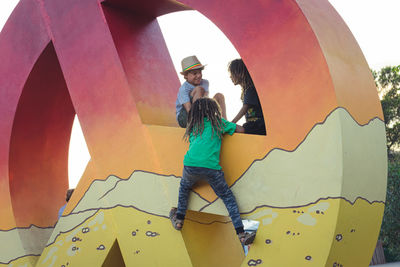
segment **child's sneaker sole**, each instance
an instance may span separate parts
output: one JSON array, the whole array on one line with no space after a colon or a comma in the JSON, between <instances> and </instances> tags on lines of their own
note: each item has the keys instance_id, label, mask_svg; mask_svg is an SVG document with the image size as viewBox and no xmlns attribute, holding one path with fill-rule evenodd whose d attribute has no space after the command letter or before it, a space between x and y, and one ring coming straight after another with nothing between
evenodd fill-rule
<instances>
[{"instance_id":1,"label":"child's sneaker sole","mask_svg":"<svg viewBox=\"0 0 400 267\"><path fill-rule=\"evenodd\" d=\"M169 217L173 226L176 230L181 230L183 226L183 220L180 220L176 218L177 208L173 208L170 210ZM182 225L179 228L178 224Z\"/></svg>"},{"instance_id":2,"label":"child's sneaker sole","mask_svg":"<svg viewBox=\"0 0 400 267\"><path fill-rule=\"evenodd\" d=\"M240 242L244 245L248 245L253 243L255 238L256 234L255 232L244 232L243 234L239 236L239 238ZM242 240L243 238L243 242Z\"/></svg>"}]
</instances>

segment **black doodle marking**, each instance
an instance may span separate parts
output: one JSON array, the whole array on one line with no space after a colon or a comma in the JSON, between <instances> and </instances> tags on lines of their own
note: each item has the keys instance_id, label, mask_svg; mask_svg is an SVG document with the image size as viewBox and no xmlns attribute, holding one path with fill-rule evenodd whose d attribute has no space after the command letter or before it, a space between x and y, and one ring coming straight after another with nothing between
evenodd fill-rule
<instances>
[{"instance_id":1,"label":"black doodle marking","mask_svg":"<svg viewBox=\"0 0 400 267\"><path fill-rule=\"evenodd\" d=\"M335 262L333 263L333 267L343 267L343 265L339 263Z\"/></svg>"},{"instance_id":2,"label":"black doodle marking","mask_svg":"<svg viewBox=\"0 0 400 267\"><path fill-rule=\"evenodd\" d=\"M146 234L146 236L151 237L155 237L161 234L158 234L160 233L149 231L147 231Z\"/></svg>"},{"instance_id":3,"label":"black doodle marking","mask_svg":"<svg viewBox=\"0 0 400 267\"><path fill-rule=\"evenodd\" d=\"M247 264L249 265L247 266L257 266L257 265L262 263L262 260L261 259L253 260L255 259L250 259Z\"/></svg>"},{"instance_id":4,"label":"black doodle marking","mask_svg":"<svg viewBox=\"0 0 400 267\"><path fill-rule=\"evenodd\" d=\"M311 261L312 259L312 257L308 255L308 256L305 257L305 260Z\"/></svg>"},{"instance_id":5,"label":"black doodle marking","mask_svg":"<svg viewBox=\"0 0 400 267\"><path fill-rule=\"evenodd\" d=\"M139 254L140 252L140 250L137 250L133 253L135 254Z\"/></svg>"},{"instance_id":6,"label":"black doodle marking","mask_svg":"<svg viewBox=\"0 0 400 267\"><path fill-rule=\"evenodd\" d=\"M72 251L78 250L79 248L75 246L73 246L72 249Z\"/></svg>"},{"instance_id":7,"label":"black doodle marking","mask_svg":"<svg viewBox=\"0 0 400 267\"><path fill-rule=\"evenodd\" d=\"M270 239L266 239L265 242L267 244L271 244L272 242Z\"/></svg>"},{"instance_id":8,"label":"black doodle marking","mask_svg":"<svg viewBox=\"0 0 400 267\"><path fill-rule=\"evenodd\" d=\"M304 214L304 211L297 210L293 210L293 213L301 214L299 213Z\"/></svg>"},{"instance_id":9,"label":"black doodle marking","mask_svg":"<svg viewBox=\"0 0 400 267\"><path fill-rule=\"evenodd\" d=\"M338 242L342 240L343 238L342 234L337 234L336 237L336 239Z\"/></svg>"},{"instance_id":10,"label":"black doodle marking","mask_svg":"<svg viewBox=\"0 0 400 267\"><path fill-rule=\"evenodd\" d=\"M82 229L82 233L84 233L84 234L89 232L91 230L87 227L83 228Z\"/></svg>"},{"instance_id":11,"label":"black doodle marking","mask_svg":"<svg viewBox=\"0 0 400 267\"><path fill-rule=\"evenodd\" d=\"M380 120L378 121L384 122L383 120L376 116L370 119L367 123L361 124L354 118L346 108L342 107L337 107L328 113L323 121L318 122L314 124L302 141L295 148L291 150L287 150L278 148L274 148L269 151L265 156L259 159L254 160L250 165L243 173L231 186L233 186L242 179L242 178L252 166L254 164L267 158L270 153L276 150L289 152L293 152L297 150L305 141L314 129L319 125L323 125L333 113L337 110L344 110L353 120L356 123L360 126L366 126L375 120ZM367 199L359 196L352 202L342 197L335 197L321 198L314 202L310 203L304 206L309 206L310 204L314 204L322 200L333 199L342 199L353 205L358 199L362 199L366 201L370 204L377 203L386 203L383 201L373 201L371 202ZM93 180L81 199L78 202L77 206L81 203L92 187L97 182L102 182L107 181L110 177L114 176L120 180L115 184L125 180L118 177L114 175L109 175L106 180L102 179L97 179ZM181 178L174 175L166 175L158 173L145 171L141 170L134 170L129 179L137 172L144 173L148 173L166 177L172 176L176 178ZM211 202L205 199L200 195L198 193L194 192L196 194L205 201L209 203L200 209L199 211L201 211L209 206L215 202L218 198ZM133 206L129 206L136 209L149 214L161 217L167 217L157 214L155 214L143 211ZM273 207L266 205L256 207L252 210L243 214L248 214L259 208L264 207ZM75 212L75 207L70 214L78 214L92 209ZM103 195L100 199L113 190L111 189ZM45 246L48 247L55 242L50 242L50 243ZM114 207L123 206L121 205L117 205Z\"/></svg>"},{"instance_id":12,"label":"black doodle marking","mask_svg":"<svg viewBox=\"0 0 400 267\"><path fill-rule=\"evenodd\" d=\"M350 233L351 232L352 233L356 231L355 229L351 229Z\"/></svg>"},{"instance_id":13,"label":"black doodle marking","mask_svg":"<svg viewBox=\"0 0 400 267\"><path fill-rule=\"evenodd\" d=\"M316 204L321 201L328 200L343 200L347 202L352 205L354 205L357 201L358 200L362 200L368 203L369 204L380 203L385 204L385 202L383 201L370 201L367 199L359 196L355 198L354 202L350 201L343 197L332 197L320 198L317 200L313 202L301 206L297 206L285 207L288 208L305 208L311 205ZM266 208L270 208L283 209L281 208L276 206L266 205L261 205L254 207L252 210L241 213L242 215L246 214L250 214L254 212L254 211L258 209L268 207ZM217 199L201 208L199 211L203 210L212 204L217 200L220 198L217 198ZM324 214L323 212L320 213Z\"/></svg>"},{"instance_id":14,"label":"black doodle marking","mask_svg":"<svg viewBox=\"0 0 400 267\"><path fill-rule=\"evenodd\" d=\"M73 237L72 240L72 242L82 241L83 240L78 237Z\"/></svg>"},{"instance_id":15,"label":"black doodle marking","mask_svg":"<svg viewBox=\"0 0 400 267\"><path fill-rule=\"evenodd\" d=\"M101 244L102 245L98 245L100 246L95 249L99 250L104 250L105 248L105 246Z\"/></svg>"},{"instance_id":16,"label":"black doodle marking","mask_svg":"<svg viewBox=\"0 0 400 267\"><path fill-rule=\"evenodd\" d=\"M324 211L316 210L316 212L315 210L316 214L320 214L324 215Z\"/></svg>"},{"instance_id":17,"label":"black doodle marking","mask_svg":"<svg viewBox=\"0 0 400 267\"><path fill-rule=\"evenodd\" d=\"M291 232L289 229L286 233L286 235L290 236L294 236L298 235L296 236L300 235L300 232L295 233L297 232Z\"/></svg>"},{"instance_id":18,"label":"black doodle marking","mask_svg":"<svg viewBox=\"0 0 400 267\"><path fill-rule=\"evenodd\" d=\"M151 224L151 221L149 220L148 219L147 224Z\"/></svg>"},{"instance_id":19,"label":"black doodle marking","mask_svg":"<svg viewBox=\"0 0 400 267\"><path fill-rule=\"evenodd\" d=\"M251 260L248 261L248 266L256 266L257 265L256 261L251 259Z\"/></svg>"}]
</instances>

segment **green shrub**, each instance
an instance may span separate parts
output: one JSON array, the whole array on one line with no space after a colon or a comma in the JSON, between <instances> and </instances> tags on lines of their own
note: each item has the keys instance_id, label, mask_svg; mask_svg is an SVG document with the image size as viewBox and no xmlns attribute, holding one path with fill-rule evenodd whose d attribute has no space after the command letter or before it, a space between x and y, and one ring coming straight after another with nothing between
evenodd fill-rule
<instances>
[{"instance_id":1,"label":"green shrub","mask_svg":"<svg viewBox=\"0 0 400 267\"><path fill-rule=\"evenodd\" d=\"M386 202L383 220L379 238L383 241L383 245L385 257L387 262L400 261L400 163L398 160L389 162L388 169L388 182L387 191Z\"/></svg>"}]
</instances>

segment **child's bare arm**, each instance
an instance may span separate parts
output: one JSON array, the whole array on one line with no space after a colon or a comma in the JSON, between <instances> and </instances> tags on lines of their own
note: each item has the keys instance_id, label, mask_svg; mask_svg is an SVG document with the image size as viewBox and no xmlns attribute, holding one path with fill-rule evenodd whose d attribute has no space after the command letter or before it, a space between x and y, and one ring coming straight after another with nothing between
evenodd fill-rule
<instances>
[{"instance_id":1,"label":"child's bare arm","mask_svg":"<svg viewBox=\"0 0 400 267\"><path fill-rule=\"evenodd\" d=\"M238 122L246 113L248 110L249 106L247 104L243 104L242 108L240 110L233 120L231 121L234 123Z\"/></svg>"},{"instance_id":2,"label":"child's bare arm","mask_svg":"<svg viewBox=\"0 0 400 267\"><path fill-rule=\"evenodd\" d=\"M236 124L236 128L235 132L240 133L245 133L245 130L243 126L237 125Z\"/></svg>"},{"instance_id":3,"label":"child's bare arm","mask_svg":"<svg viewBox=\"0 0 400 267\"><path fill-rule=\"evenodd\" d=\"M191 102L186 102L188 103L184 103L183 106L187 112L188 114L191 108Z\"/></svg>"}]
</instances>

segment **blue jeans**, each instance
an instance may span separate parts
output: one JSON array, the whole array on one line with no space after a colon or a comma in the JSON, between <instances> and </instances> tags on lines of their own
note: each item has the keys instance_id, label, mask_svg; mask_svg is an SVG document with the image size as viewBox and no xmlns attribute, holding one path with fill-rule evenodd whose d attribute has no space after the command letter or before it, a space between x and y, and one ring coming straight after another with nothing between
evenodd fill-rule
<instances>
[{"instance_id":1,"label":"blue jeans","mask_svg":"<svg viewBox=\"0 0 400 267\"><path fill-rule=\"evenodd\" d=\"M191 188L197 181L201 179L205 179L210 185L213 189L217 196L222 199L228 211L233 224L237 232L243 232L243 225L235 198L232 192L229 188L225 180L223 171L200 167L184 166L182 178L180 182L179 196L178 203L177 214L177 218L183 219L186 213L188 202L189 193Z\"/></svg>"}]
</instances>

